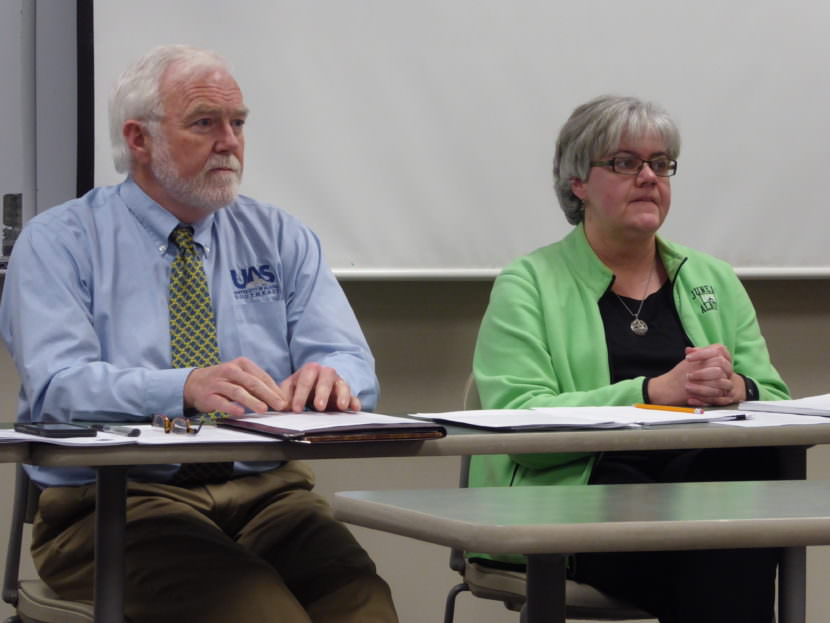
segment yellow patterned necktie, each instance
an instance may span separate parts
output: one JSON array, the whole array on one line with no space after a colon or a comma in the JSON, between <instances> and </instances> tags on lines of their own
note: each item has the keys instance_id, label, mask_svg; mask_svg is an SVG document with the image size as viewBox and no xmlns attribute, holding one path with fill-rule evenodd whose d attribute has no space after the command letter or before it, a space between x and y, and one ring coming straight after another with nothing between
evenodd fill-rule
<instances>
[{"instance_id":1,"label":"yellow patterned necktie","mask_svg":"<svg viewBox=\"0 0 830 623\"><path fill-rule=\"evenodd\" d=\"M173 368L213 366L220 363L215 320L202 260L197 256L194 245L192 228L179 226L172 232L171 238L180 251L171 266L169 293L169 317L171 360ZM233 470L233 462L223 463L199 463L183 464L174 477L173 483L186 485L210 482L223 482L231 477ZM214 418L222 414L213 411L209 416Z\"/></svg>"},{"instance_id":2,"label":"yellow patterned necktie","mask_svg":"<svg viewBox=\"0 0 830 623\"><path fill-rule=\"evenodd\" d=\"M215 322L207 283L201 259L196 255L193 239L193 230L189 227L177 227L170 236L180 251L171 266L169 296L169 316L171 355L173 368L192 367L207 367L220 363Z\"/></svg>"}]
</instances>

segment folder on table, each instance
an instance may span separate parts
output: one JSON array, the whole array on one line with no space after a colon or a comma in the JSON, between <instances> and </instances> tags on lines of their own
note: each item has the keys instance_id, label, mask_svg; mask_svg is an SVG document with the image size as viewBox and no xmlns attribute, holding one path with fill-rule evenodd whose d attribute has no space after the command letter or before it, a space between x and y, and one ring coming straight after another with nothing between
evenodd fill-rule
<instances>
[{"instance_id":1,"label":"folder on table","mask_svg":"<svg viewBox=\"0 0 830 623\"><path fill-rule=\"evenodd\" d=\"M281 413L271 412L261 415L252 414L239 418L224 418L217 420L217 425L230 427L280 438L285 440L306 443L324 443L382 441L399 441L440 438L446 435L444 427L434 423L393 416L363 412L309 412L300 413Z\"/></svg>"}]
</instances>

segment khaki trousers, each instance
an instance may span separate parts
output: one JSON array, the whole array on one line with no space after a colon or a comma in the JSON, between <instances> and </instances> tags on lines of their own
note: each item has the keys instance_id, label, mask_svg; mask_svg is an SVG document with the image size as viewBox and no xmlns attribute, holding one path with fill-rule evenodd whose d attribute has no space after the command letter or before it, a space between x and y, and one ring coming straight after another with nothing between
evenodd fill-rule
<instances>
[{"instance_id":1,"label":"khaki trousers","mask_svg":"<svg viewBox=\"0 0 830 623\"><path fill-rule=\"evenodd\" d=\"M270 472L238 478L222 484L184 487L153 483L129 482L127 498L125 616L134 623L269 623L395 623L397 619L387 584L375 574L375 566L344 525L334 519L327 503L313 492L313 473L302 463L290 462ZM33 528L32 556L42 579L62 598L91 601L94 573L94 525L95 485L76 487L50 487L42 493Z\"/></svg>"}]
</instances>

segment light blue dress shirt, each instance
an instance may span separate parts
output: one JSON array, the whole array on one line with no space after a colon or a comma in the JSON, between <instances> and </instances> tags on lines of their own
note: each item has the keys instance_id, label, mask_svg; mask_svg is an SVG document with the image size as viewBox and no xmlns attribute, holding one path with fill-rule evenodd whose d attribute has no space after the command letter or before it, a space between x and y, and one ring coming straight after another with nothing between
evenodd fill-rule
<instances>
[{"instance_id":1,"label":"light blue dress shirt","mask_svg":"<svg viewBox=\"0 0 830 623\"><path fill-rule=\"evenodd\" d=\"M118 186L96 188L81 198L48 210L30 221L15 243L0 303L0 334L8 347L21 379L18 421L148 421L153 414L182 415L183 386L191 369L171 369L167 302L170 265L178 252L168 237L179 221L128 179ZM259 365L279 383L308 361L335 368L367 410L375 407L379 393L372 355L344 293L324 261L317 237L294 217L280 209L241 195L234 203L210 215L194 226L194 239L203 258L217 322L217 335L222 362L244 355ZM92 483L95 472L86 468L35 468L31 476L42 485ZM131 478L167 481L177 465L134 467ZM236 464L239 472L263 467Z\"/></svg>"}]
</instances>

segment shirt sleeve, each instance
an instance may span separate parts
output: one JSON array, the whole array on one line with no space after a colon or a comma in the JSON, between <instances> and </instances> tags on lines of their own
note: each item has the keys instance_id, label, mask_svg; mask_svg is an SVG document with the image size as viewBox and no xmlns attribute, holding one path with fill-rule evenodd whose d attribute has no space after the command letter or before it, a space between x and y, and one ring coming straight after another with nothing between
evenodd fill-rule
<instances>
[{"instance_id":1,"label":"shirt sleeve","mask_svg":"<svg viewBox=\"0 0 830 623\"><path fill-rule=\"evenodd\" d=\"M293 370L297 370L306 363L313 362L334 368L349 385L353 394L359 398L363 409L372 410L377 406L379 386L375 372L374 359L354 313L346 296L324 259L318 238L306 227L299 225L290 240L285 240L282 246L285 252L283 260L289 292L286 299L288 338Z\"/></svg>"},{"instance_id":2,"label":"shirt sleeve","mask_svg":"<svg viewBox=\"0 0 830 623\"><path fill-rule=\"evenodd\" d=\"M121 419L132 416L138 420L157 412L175 414L182 412L182 388L190 369L160 370L140 367L120 368L107 362L93 322L95 315L107 317L94 307L88 244L79 229L55 235L54 226L66 227L66 223L34 221L26 227L16 242L6 277L0 309L0 331L16 364L21 382L20 419L65 421L106 418L108 413Z\"/></svg>"}]
</instances>

